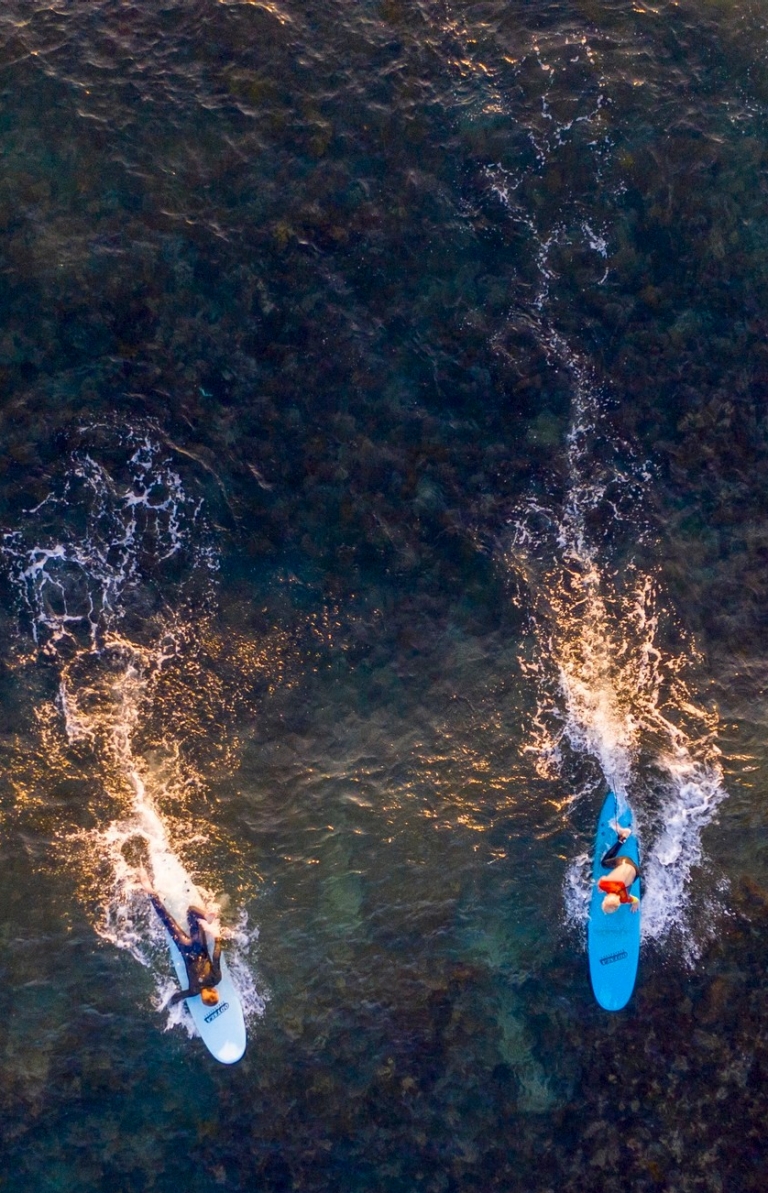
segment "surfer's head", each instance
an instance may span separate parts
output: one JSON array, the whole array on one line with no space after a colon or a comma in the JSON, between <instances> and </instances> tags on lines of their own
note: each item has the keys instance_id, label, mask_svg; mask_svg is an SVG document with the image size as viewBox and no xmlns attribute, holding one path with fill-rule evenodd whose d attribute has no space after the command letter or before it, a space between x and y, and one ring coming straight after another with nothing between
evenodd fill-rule
<instances>
[{"instance_id":1,"label":"surfer's head","mask_svg":"<svg viewBox=\"0 0 768 1193\"><path fill-rule=\"evenodd\" d=\"M604 898L602 902L602 909L605 914L612 914L617 911L621 903L620 895L613 893L609 893Z\"/></svg>"},{"instance_id":2,"label":"surfer's head","mask_svg":"<svg viewBox=\"0 0 768 1193\"><path fill-rule=\"evenodd\" d=\"M217 992L214 988L206 987L201 990L201 999L204 1004L208 1006L213 1006L219 1003L219 996Z\"/></svg>"}]
</instances>

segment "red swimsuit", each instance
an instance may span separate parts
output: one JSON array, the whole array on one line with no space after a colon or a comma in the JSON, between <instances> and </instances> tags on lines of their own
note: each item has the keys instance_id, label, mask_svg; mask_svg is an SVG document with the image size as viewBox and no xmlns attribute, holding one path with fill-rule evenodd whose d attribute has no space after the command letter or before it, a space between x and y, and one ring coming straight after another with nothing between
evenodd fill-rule
<instances>
[{"instance_id":1,"label":"red swimsuit","mask_svg":"<svg viewBox=\"0 0 768 1193\"><path fill-rule=\"evenodd\" d=\"M630 903L634 901L632 896L628 892L626 885L622 882L604 877L598 881L598 888L605 893L618 895L621 904Z\"/></svg>"}]
</instances>

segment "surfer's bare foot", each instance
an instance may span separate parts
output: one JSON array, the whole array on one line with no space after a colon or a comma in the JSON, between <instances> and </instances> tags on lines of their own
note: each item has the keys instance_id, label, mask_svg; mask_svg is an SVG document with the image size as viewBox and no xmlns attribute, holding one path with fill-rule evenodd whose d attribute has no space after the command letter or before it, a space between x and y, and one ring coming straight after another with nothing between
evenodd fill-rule
<instances>
[{"instance_id":1,"label":"surfer's bare foot","mask_svg":"<svg viewBox=\"0 0 768 1193\"><path fill-rule=\"evenodd\" d=\"M137 874L139 882L141 886L147 894L154 894L154 889L146 868L141 864L137 869Z\"/></svg>"},{"instance_id":2,"label":"surfer's bare foot","mask_svg":"<svg viewBox=\"0 0 768 1193\"><path fill-rule=\"evenodd\" d=\"M214 909L209 909L199 905L191 904L189 908L189 912L194 914L197 918L202 926L217 937L221 934L221 926L218 912Z\"/></svg>"}]
</instances>

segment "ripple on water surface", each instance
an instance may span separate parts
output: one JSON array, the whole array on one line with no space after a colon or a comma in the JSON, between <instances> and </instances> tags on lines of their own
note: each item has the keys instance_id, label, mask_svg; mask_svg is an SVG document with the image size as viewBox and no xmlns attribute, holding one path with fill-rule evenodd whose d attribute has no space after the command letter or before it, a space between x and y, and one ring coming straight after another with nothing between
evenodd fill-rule
<instances>
[{"instance_id":1,"label":"ripple on water surface","mask_svg":"<svg viewBox=\"0 0 768 1193\"><path fill-rule=\"evenodd\" d=\"M755 829L762 825L763 527L768 458L763 391L764 19L756 5L412 4L9 4L0 13L3 292L0 349L5 451L0 506L16 603L0 611L6 636L3 835L7 1037L0 1090L8 1168L28 1188L187 1187L349 1188L587 1188L590 1182L718 1187L758 1171L764 1119L763 901ZM220 904L257 999L272 996L243 1065L224 1078L178 1033L163 1037L148 1006L169 972L132 885L137 861L175 859ZM593 1010L577 935L561 928L564 881L577 898L603 779L618 777L638 810L648 871L647 948L634 1007L609 1024ZM713 859L746 877L704 909ZM694 969L681 975L675 955L686 931ZM714 714L706 671L712 665L725 714ZM94 929L128 948L95 947Z\"/></svg>"}]
</instances>

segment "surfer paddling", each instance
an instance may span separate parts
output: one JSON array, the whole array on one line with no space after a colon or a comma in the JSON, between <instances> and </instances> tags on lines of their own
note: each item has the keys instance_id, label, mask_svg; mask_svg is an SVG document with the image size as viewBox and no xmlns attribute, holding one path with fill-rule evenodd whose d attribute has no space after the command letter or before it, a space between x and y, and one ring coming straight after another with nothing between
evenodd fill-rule
<instances>
[{"instance_id":1,"label":"surfer paddling","mask_svg":"<svg viewBox=\"0 0 768 1193\"><path fill-rule=\"evenodd\" d=\"M204 1004L214 1007L219 1001L219 995L215 988L222 980L220 959L221 951L221 937L218 922L207 918L206 910L191 904L187 912L189 928L188 934L181 928L156 894L144 867L139 870L140 882L162 922L182 956L187 974L188 989L175 992L170 1001L171 1005L199 994ZM206 930L215 937L213 952L209 952Z\"/></svg>"},{"instance_id":2,"label":"surfer paddling","mask_svg":"<svg viewBox=\"0 0 768 1193\"><path fill-rule=\"evenodd\" d=\"M610 870L610 875L599 879L597 888L606 894L601 904L604 914L612 914L623 904L630 903L632 912L639 911L639 899L629 893L629 889L639 874L639 866L628 856L619 854L619 850L631 834L631 828L616 826L617 840L606 852L601 860L601 866Z\"/></svg>"}]
</instances>

